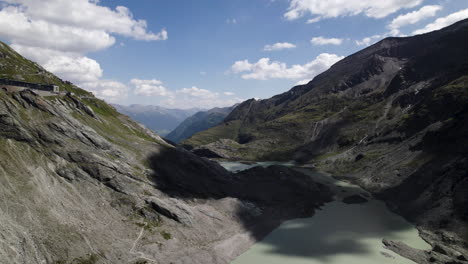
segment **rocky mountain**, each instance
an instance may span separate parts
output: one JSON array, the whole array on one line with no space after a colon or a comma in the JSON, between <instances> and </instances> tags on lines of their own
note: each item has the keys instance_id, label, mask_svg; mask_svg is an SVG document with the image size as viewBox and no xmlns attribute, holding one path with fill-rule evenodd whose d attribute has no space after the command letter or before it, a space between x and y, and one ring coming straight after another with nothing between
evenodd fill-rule
<instances>
[{"instance_id":1,"label":"rocky mountain","mask_svg":"<svg viewBox=\"0 0 468 264\"><path fill-rule=\"evenodd\" d=\"M197 133L208 129L218 125L226 118L237 105L223 108L214 108L207 111L202 111L198 112L184 120L184 121L166 136L166 138L176 143L178 143L188 138Z\"/></svg>"},{"instance_id":2,"label":"rocky mountain","mask_svg":"<svg viewBox=\"0 0 468 264\"><path fill-rule=\"evenodd\" d=\"M441 245L442 251L456 259L445 263L464 263L468 245L468 176L468 31L468 20L464 20L446 28L426 34L402 38L387 38L340 61L305 85L297 86L287 92L265 100L249 100L236 107L222 124L197 134L183 142L185 147L200 155L214 157L256 160L295 160L302 163L312 164L321 169L355 182L386 201L392 209L418 225L422 236L433 244ZM437 262L434 257L422 254L423 258L419 263Z\"/></svg>"},{"instance_id":3,"label":"rocky mountain","mask_svg":"<svg viewBox=\"0 0 468 264\"><path fill-rule=\"evenodd\" d=\"M144 125L148 128L154 131L160 135L164 136L173 130L179 125L187 118L191 116L201 110L197 108L187 109L171 109L158 106L145 105L141 105L135 104L127 106L115 104L111 105L115 107L117 111L128 116Z\"/></svg>"},{"instance_id":4,"label":"rocky mountain","mask_svg":"<svg viewBox=\"0 0 468 264\"><path fill-rule=\"evenodd\" d=\"M43 97L28 89L20 91L0 90L0 263L19 264L92 264L217 263L228 263L255 242L287 219L312 215L315 209L331 199L332 195L327 187L312 181L308 176L284 167L263 169L258 168L235 174L227 171L217 163L169 145L156 134L133 121L93 95L67 82L62 81L34 63L24 58L1 42L0 59L0 74L8 78L56 84L70 93Z\"/></svg>"}]
</instances>

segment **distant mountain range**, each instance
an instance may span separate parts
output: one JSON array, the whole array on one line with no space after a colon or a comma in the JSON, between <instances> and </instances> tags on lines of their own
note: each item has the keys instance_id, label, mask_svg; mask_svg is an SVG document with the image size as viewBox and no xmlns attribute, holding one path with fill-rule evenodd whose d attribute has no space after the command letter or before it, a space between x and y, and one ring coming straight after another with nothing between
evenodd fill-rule
<instances>
[{"instance_id":1,"label":"distant mountain range","mask_svg":"<svg viewBox=\"0 0 468 264\"><path fill-rule=\"evenodd\" d=\"M179 126L166 136L166 138L176 143L178 143L188 138L197 133L208 129L218 125L226 118L238 104L230 107L220 108L214 108L207 111L201 111L189 117L179 125Z\"/></svg>"},{"instance_id":2,"label":"distant mountain range","mask_svg":"<svg viewBox=\"0 0 468 264\"><path fill-rule=\"evenodd\" d=\"M144 125L148 128L156 132L160 135L165 136L174 129L182 122L187 118L191 116L201 110L203 110L199 108L183 109L171 109L158 106L150 106L135 104L127 106L113 104L117 111L128 116Z\"/></svg>"}]
</instances>

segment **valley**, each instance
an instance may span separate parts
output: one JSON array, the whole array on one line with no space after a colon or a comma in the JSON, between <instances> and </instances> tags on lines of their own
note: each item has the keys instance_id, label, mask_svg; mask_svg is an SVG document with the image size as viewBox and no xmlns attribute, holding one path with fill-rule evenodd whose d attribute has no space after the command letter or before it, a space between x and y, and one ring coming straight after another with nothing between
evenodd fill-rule
<instances>
[{"instance_id":1,"label":"valley","mask_svg":"<svg viewBox=\"0 0 468 264\"><path fill-rule=\"evenodd\" d=\"M439 30L413 36L386 38L339 61L310 81L267 99L251 99L223 108L179 110L154 106L109 104L98 91L94 93L58 77L0 41L0 73L6 84L22 85L21 89L0 88L0 263L17 264L190 264L308 263L468 264L468 38L468 20L464 19ZM169 93L159 80L138 80L143 91L161 96L206 99L215 103L221 96L232 97L233 93L226 90L213 92L192 86ZM258 67L243 61L243 71L255 71ZM118 15L128 15L128 10L121 7ZM46 89L48 93L41 93L33 88ZM116 89L106 94L116 95Z\"/></svg>"},{"instance_id":2,"label":"valley","mask_svg":"<svg viewBox=\"0 0 468 264\"><path fill-rule=\"evenodd\" d=\"M359 186L386 203L389 208L417 226L423 239L430 242L435 249L444 248L440 259L427 252L417 252L398 244L387 243L388 247L408 252L403 255L416 257L418 263L433 262L450 263L450 258L457 262L464 261L468 237L466 205L468 151L467 101L468 54L465 47L468 43L468 20L463 20L446 28L426 34L403 38L387 38L340 61L305 85L299 85L284 93L265 100L248 100L237 107L220 125L197 134L181 143L184 147L201 156L220 159L258 161L271 160L287 161L293 160L300 164L313 167Z\"/></svg>"}]
</instances>

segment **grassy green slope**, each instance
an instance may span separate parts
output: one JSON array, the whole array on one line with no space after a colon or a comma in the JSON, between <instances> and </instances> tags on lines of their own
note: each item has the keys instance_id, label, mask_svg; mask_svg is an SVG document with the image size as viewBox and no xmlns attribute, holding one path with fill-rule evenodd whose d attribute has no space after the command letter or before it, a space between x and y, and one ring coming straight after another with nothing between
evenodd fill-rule
<instances>
[{"instance_id":1,"label":"grassy green slope","mask_svg":"<svg viewBox=\"0 0 468 264\"><path fill-rule=\"evenodd\" d=\"M48 72L38 64L23 57L6 44L0 41L0 78L29 82L34 83L58 85L62 91L67 91L72 92L78 95L92 96L92 94L76 86L69 82L62 80L56 76Z\"/></svg>"}]
</instances>

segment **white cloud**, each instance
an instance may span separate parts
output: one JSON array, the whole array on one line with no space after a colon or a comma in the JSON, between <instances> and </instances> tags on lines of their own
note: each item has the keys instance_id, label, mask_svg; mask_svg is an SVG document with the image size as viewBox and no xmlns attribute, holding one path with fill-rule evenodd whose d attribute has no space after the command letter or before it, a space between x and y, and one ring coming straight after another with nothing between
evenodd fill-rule
<instances>
[{"instance_id":1,"label":"white cloud","mask_svg":"<svg viewBox=\"0 0 468 264\"><path fill-rule=\"evenodd\" d=\"M205 89L201 89L194 86L190 88L184 88L175 92L178 94L183 94L190 95L190 96L202 99L212 99L217 97L220 95L217 93L215 93Z\"/></svg>"},{"instance_id":2,"label":"white cloud","mask_svg":"<svg viewBox=\"0 0 468 264\"><path fill-rule=\"evenodd\" d=\"M437 12L441 10L443 6L437 5L429 5L423 7L416 11L401 15L392 20L388 27L392 30L398 29L407 25L414 24L424 19L435 16Z\"/></svg>"},{"instance_id":3,"label":"white cloud","mask_svg":"<svg viewBox=\"0 0 468 264\"><path fill-rule=\"evenodd\" d=\"M360 46L368 46L375 43L383 38L393 36L402 37L407 36L400 32L400 28L408 25L415 24L424 19L434 16L438 11L442 9L442 6L436 5L430 5L422 7L418 10L408 13L399 16L392 20L392 21L387 27L391 30L382 34L378 34L368 37L366 37L361 40L356 40L355 43Z\"/></svg>"},{"instance_id":4,"label":"white cloud","mask_svg":"<svg viewBox=\"0 0 468 264\"><path fill-rule=\"evenodd\" d=\"M24 11L24 8L16 6L8 6L0 11L0 36L9 39L13 44L17 44L25 46L39 47L71 52L84 52L101 50L112 46L115 42L115 38L109 35L106 31L92 30L64 25L53 24L42 20L31 20Z\"/></svg>"},{"instance_id":5,"label":"white cloud","mask_svg":"<svg viewBox=\"0 0 468 264\"><path fill-rule=\"evenodd\" d=\"M76 29L80 29L85 32L92 31L99 31L109 33L113 33L141 40L162 40L167 39L167 33L164 29L160 32L155 34L147 30L147 22L144 20L135 20L129 9L123 6L118 6L113 10L107 7L100 6L98 0L75 0L71 1L63 0L4 0L2 1L13 5L8 6L8 12L12 12L16 7L18 12L23 14L30 19L30 24L41 23L45 26L60 27L68 27Z\"/></svg>"},{"instance_id":6,"label":"white cloud","mask_svg":"<svg viewBox=\"0 0 468 264\"><path fill-rule=\"evenodd\" d=\"M430 5L422 7L418 10L408 13L399 16L392 20L392 21L387 27L391 30L382 34L378 34L368 37L366 37L361 40L356 40L355 43L360 46L368 46L375 43L383 38L393 36L402 37L407 36L400 32L400 28L410 24L414 24L420 21L429 17L435 16L436 12L442 9L442 7L438 5Z\"/></svg>"},{"instance_id":7,"label":"white cloud","mask_svg":"<svg viewBox=\"0 0 468 264\"><path fill-rule=\"evenodd\" d=\"M384 35L375 35L368 37L366 37L361 40L357 40L355 41L356 45L361 46L368 46L375 43L377 41L385 37L385 33Z\"/></svg>"},{"instance_id":8,"label":"white cloud","mask_svg":"<svg viewBox=\"0 0 468 264\"><path fill-rule=\"evenodd\" d=\"M94 82L101 78L103 73L99 63L92 59L73 52L67 52L44 48L39 48L13 44L11 47L24 56L32 60L37 62L47 70L56 74L62 78L77 84L85 82Z\"/></svg>"},{"instance_id":9,"label":"white cloud","mask_svg":"<svg viewBox=\"0 0 468 264\"><path fill-rule=\"evenodd\" d=\"M417 11L412 12L398 17L392 21L392 23L388 26L391 30L382 34L378 34L355 41L356 45L363 46L368 46L375 43L380 40L387 37L393 36L402 37L406 37L407 35L400 33L399 27L419 22L418 18L419 19L432 16L432 12L436 12L442 8L438 6L430 6L431 8L421 12L420 11L429 6L425 6ZM413 34L421 34L440 29L450 25L464 19L468 18L468 9L465 9L451 14L445 17L439 18L434 22L427 25L423 28L414 31ZM401 17L403 19L397 19Z\"/></svg>"},{"instance_id":10,"label":"white cloud","mask_svg":"<svg viewBox=\"0 0 468 264\"><path fill-rule=\"evenodd\" d=\"M78 53L60 51L49 49L24 46L15 44L11 47L31 60L36 61L40 64L47 70L56 74L62 78L68 80L89 91L99 98L107 100L111 102L116 102L126 97L128 93L128 88L126 85L116 81L106 80L101 79L103 72L99 63L93 59L83 56Z\"/></svg>"},{"instance_id":11,"label":"white cloud","mask_svg":"<svg viewBox=\"0 0 468 264\"><path fill-rule=\"evenodd\" d=\"M435 16L436 13L442 9L442 6L436 5L429 5L423 7L418 10L405 14L399 16L392 20L392 22L388 25L389 31L381 34L377 34L369 37L366 37L361 40L356 40L355 43L360 46L368 46L375 43L380 40L387 37L394 36L399 37L403 37L408 36L401 33L399 28L409 25L417 23L420 21L429 17ZM439 29L445 27L463 19L468 18L468 9L465 9L452 14L443 18L438 18L435 22L428 25L425 28L414 31L413 34L420 34Z\"/></svg>"},{"instance_id":12,"label":"white cloud","mask_svg":"<svg viewBox=\"0 0 468 264\"><path fill-rule=\"evenodd\" d=\"M312 80L310 79L304 79L302 80L301 80L295 83L297 84L294 85L304 85L310 82Z\"/></svg>"},{"instance_id":13,"label":"white cloud","mask_svg":"<svg viewBox=\"0 0 468 264\"><path fill-rule=\"evenodd\" d=\"M126 97L128 93L128 88L126 85L119 82L108 80L97 80L99 81L82 83L81 87L91 92L96 96L103 99L107 100L111 102L116 102Z\"/></svg>"},{"instance_id":14,"label":"white cloud","mask_svg":"<svg viewBox=\"0 0 468 264\"><path fill-rule=\"evenodd\" d=\"M157 104L165 107L181 109L195 108L202 108L206 109L216 107L221 107L230 106L245 100L234 96L235 94L231 92L227 92L219 93L193 86L189 88L184 88L172 91L164 87L162 82L156 79L147 80L137 79L131 79L130 84L133 88L132 90L134 95L141 96L152 96L159 103ZM96 88L91 85L87 85L86 88L95 91L101 91L98 95L103 96L100 85ZM118 96L126 95L126 93L120 93L115 95ZM106 97L106 99L112 100L113 98ZM122 92L124 90L118 90Z\"/></svg>"},{"instance_id":15,"label":"white cloud","mask_svg":"<svg viewBox=\"0 0 468 264\"><path fill-rule=\"evenodd\" d=\"M149 80L133 79L129 82L135 87L134 93L138 95L153 96L169 96L170 92L163 86L161 81L155 79Z\"/></svg>"},{"instance_id":16,"label":"white cloud","mask_svg":"<svg viewBox=\"0 0 468 264\"><path fill-rule=\"evenodd\" d=\"M230 69L235 73L240 73L245 72L242 76L243 79L254 79L258 80L279 79L311 79L320 73L328 69L332 65L344 57L333 54L323 53L316 57L313 61L303 65L293 65L289 67L284 63L276 61L270 62L270 58L262 58L257 62L252 64L247 60L235 62Z\"/></svg>"},{"instance_id":17,"label":"white cloud","mask_svg":"<svg viewBox=\"0 0 468 264\"><path fill-rule=\"evenodd\" d=\"M222 107L231 106L237 103L244 101L244 99L236 97L232 97L235 93L226 92L222 93L222 94L193 86L194 87L180 89L175 91L175 93L170 96L167 96L167 99L161 101L161 105L168 107L173 107L182 109L198 107L199 108L204 108L206 109L216 107Z\"/></svg>"},{"instance_id":18,"label":"white cloud","mask_svg":"<svg viewBox=\"0 0 468 264\"><path fill-rule=\"evenodd\" d=\"M161 105L168 108L187 109L192 108L196 108L209 109L217 107L228 107L246 100L242 98L226 98L204 99L196 99L192 97L184 97L182 98L169 98L160 102Z\"/></svg>"},{"instance_id":19,"label":"white cloud","mask_svg":"<svg viewBox=\"0 0 468 264\"><path fill-rule=\"evenodd\" d=\"M434 22L427 25L424 28L420 29L414 31L413 34L421 34L426 33L432 31L438 30L461 20L468 18L468 9L465 9L451 14L445 17L439 18L434 21Z\"/></svg>"},{"instance_id":20,"label":"white cloud","mask_svg":"<svg viewBox=\"0 0 468 264\"><path fill-rule=\"evenodd\" d=\"M237 24L237 20L234 18L232 19L227 19L226 22L228 24Z\"/></svg>"},{"instance_id":21,"label":"white cloud","mask_svg":"<svg viewBox=\"0 0 468 264\"><path fill-rule=\"evenodd\" d=\"M321 19L321 17L314 17L316 18L308 19L306 23L309 24L315 23L320 21Z\"/></svg>"},{"instance_id":22,"label":"white cloud","mask_svg":"<svg viewBox=\"0 0 468 264\"><path fill-rule=\"evenodd\" d=\"M264 50L265 51L274 51L286 49L291 49L296 48L296 45L290 43L284 42L282 43L277 43L270 45L265 45Z\"/></svg>"},{"instance_id":23,"label":"white cloud","mask_svg":"<svg viewBox=\"0 0 468 264\"><path fill-rule=\"evenodd\" d=\"M166 30L162 29L156 34L148 30L146 21L134 19L132 14L128 8L120 6L113 9L99 5L99 0L0 0L0 37L9 41L12 47L24 56L39 63L46 69L64 79L69 80L84 88L94 89L96 95L114 100L116 96L126 96L126 86L120 83L101 79L103 74L103 70L97 61L85 56L86 53L98 51L108 48L116 43L115 35L119 35L145 41L166 40L168 34Z\"/></svg>"},{"instance_id":24,"label":"white cloud","mask_svg":"<svg viewBox=\"0 0 468 264\"><path fill-rule=\"evenodd\" d=\"M326 38L321 36L319 37L315 37L311 39L311 43L314 45L341 45L343 41L343 39L335 38Z\"/></svg>"},{"instance_id":25,"label":"white cloud","mask_svg":"<svg viewBox=\"0 0 468 264\"><path fill-rule=\"evenodd\" d=\"M253 67L251 66L253 66L248 60L245 60L241 61L237 61L233 64L231 68L234 73L238 73L242 72L251 71Z\"/></svg>"},{"instance_id":26,"label":"white cloud","mask_svg":"<svg viewBox=\"0 0 468 264\"><path fill-rule=\"evenodd\" d=\"M292 20L297 19L308 13L317 16L309 22L316 22L324 18L333 18L343 16L351 16L363 14L369 17L378 18L383 18L403 8L411 8L421 4L423 0L362 0L336 0L332 1L314 0L291 0L288 10L284 15L285 19Z\"/></svg>"}]
</instances>

